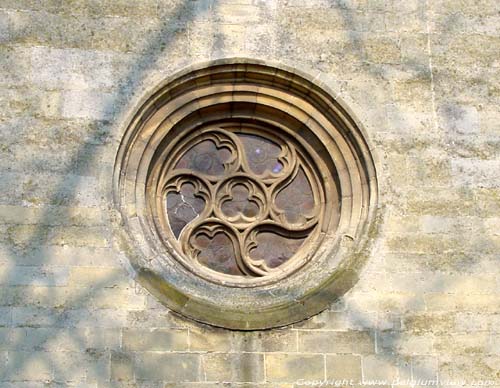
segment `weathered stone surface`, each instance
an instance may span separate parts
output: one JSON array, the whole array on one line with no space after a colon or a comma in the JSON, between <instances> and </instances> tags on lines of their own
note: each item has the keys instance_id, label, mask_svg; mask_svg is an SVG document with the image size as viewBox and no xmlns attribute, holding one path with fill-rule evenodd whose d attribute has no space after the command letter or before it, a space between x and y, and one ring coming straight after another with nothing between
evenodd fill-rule
<instances>
[{"instance_id":1,"label":"weathered stone surface","mask_svg":"<svg viewBox=\"0 0 500 388\"><path fill-rule=\"evenodd\" d=\"M327 379L336 380L346 380L353 381L357 382L362 380L361 363L361 356L343 355L326 355L326 375Z\"/></svg>"},{"instance_id":2,"label":"weathered stone surface","mask_svg":"<svg viewBox=\"0 0 500 388\"><path fill-rule=\"evenodd\" d=\"M309 380L323 380L325 371L324 368L324 355L306 355L302 354L298 355L294 354L270 354L266 356L266 374L268 381L281 382L293 382L300 379Z\"/></svg>"},{"instance_id":3,"label":"weathered stone surface","mask_svg":"<svg viewBox=\"0 0 500 388\"><path fill-rule=\"evenodd\" d=\"M304 352L338 353L357 354L367 354L375 352L375 348L373 336L370 332L362 331L313 331L299 331L299 351Z\"/></svg>"},{"instance_id":4,"label":"weathered stone surface","mask_svg":"<svg viewBox=\"0 0 500 388\"><path fill-rule=\"evenodd\" d=\"M229 351L233 349L234 333L228 333L221 329L212 328L208 326L204 327L195 327L189 329L189 338L190 350L195 351Z\"/></svg>"},{"instance_id":5,"label":"weathered stone surface","mask_svg":"<svg viewBox=\"0 0 500 388\"><path fill-rule=\"evenodd\" d=\"M134 381L134 367L133 362L132 355L126 352L111 352L111 380L116 381Z\"/></svg>"},{"instance_id":6,"label":"weathered stone surface","mask_svg":"<svg viewBox=\"0 0 500 388\"><path fill-rule=\"evenodd\" d=\"M397 362L395 358L389 355L367 356L363 357L362 363L363 367L363 377L364 381L383 381L392 382L398 377L398 373Z\"/></svg>"},{"instance_id":7,"label":"weathered stone surface","mask_svg":"<svg viewBox=\"0 0 500 388\"><path fill-rule=\"evenodd\" d=\"M472 380L491 380L494 388L500 386L500 285L499 281L500 213L499 14L498 1L236 0L103 0L48 1L2 0L0 6L0 276L0 386L7 388L41 388L45 386L179 388L291 388L306 380L317 386L328 379L379 380L377 386L390 386L393 379L459 380L472 387ZM232 56L275 60L310 73L339 95L364 129L377 162L382 222L358 283L326 311L304 322L275 330L244 333L208 327L172 314L133 279L134 272L125 266L122 249L114 245L111 237L113 166L118 145L138 101L167 77L193 63Z\"/></svg>"},{"instance_id":8,"label":"weathered stone surface","mask_svg":"<svg viewBox=\"0 0 500 388\"><path fill-rule=\"evenodd\" d=\"M235 333L234 344L234 349L237 351L264 352L295 352L297 349L297 332L290 330L284 330L279 329L267 331L255 332Z\"/></svg>"},{"instance_id":9,"label":"weathered stone surface","mask_svg":"<svg viewBox=\"0 0 500 388\"><path fill-rule=\"evenodd\" d=\"M202 356L203 367L206 380L211 381L253 382L264 382L264 356L261 354L248 354L250 353L236 354L219 353L217 354L207 354Z\"/></svg>"},{"instance_id":10,"label":"weathered stone surface","mask_svg":"<svg viewBox=\"0 0 500 388\"><path fill-rule=\"evenodd\" d=\"M175 330L171 329L144 330L140 329L125 329L122 334L123 348L130 351L176 351L187 350L188 346L188 331L184 329Z\"/></svg>"},{"instance_id":11,"label":"weathered stone surface","mask_svg":"<svg viewBox=\"0 0 500 388\"><path fill-rule=\"evenodd\" d=\"M177 353L164 353L145 352L135 355L134 372L137 380L160 380L169 382L200 381L202 374L200 356L195 354Z\"/></svg>"}]
</instances>

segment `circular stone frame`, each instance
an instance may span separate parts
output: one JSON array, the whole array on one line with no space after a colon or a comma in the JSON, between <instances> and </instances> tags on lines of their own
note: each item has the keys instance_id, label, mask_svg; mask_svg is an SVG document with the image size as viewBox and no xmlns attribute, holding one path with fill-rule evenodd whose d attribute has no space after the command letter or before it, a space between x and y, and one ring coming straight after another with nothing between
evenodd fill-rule
<instances>
[{"instance_id":1,"label":"circular stone frame","mask_svg":"<svg viewBox=\"0 0 500 388\"><path fill-rule=\"evenodd\" d=\"M357 281L359 272L368 254L368 242L376 229L378 185L372 154L360 127L329 89L307 75L285 66L247 59L224 59L189 68L168 79L142 102L126 129L119 147L115 163L113 189L117 216L114 229L116 240L130 262L139 282L168 307L180 314L202 322L231 329L250 330L281 326L305 319L323 310ZM323 187L338 190L339 212L327 212L328 217L336 217L332 227L323 229L320 242L301 266L283 276L245 284L217 281L200 275L185 265L185 261L162 235L160 213L151 192L157 191L155 174L162 169L158 161L173 134L189 133L198 128L223 122L240 120L282 130L321 157L318 167L324 181Z\"/></svg>"}]
</instances>

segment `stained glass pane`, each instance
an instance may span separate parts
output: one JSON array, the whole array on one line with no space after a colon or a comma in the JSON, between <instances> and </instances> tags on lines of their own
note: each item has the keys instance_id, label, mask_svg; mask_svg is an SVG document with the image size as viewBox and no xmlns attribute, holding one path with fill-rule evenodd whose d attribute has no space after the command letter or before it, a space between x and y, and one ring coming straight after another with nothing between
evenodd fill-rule
<instances>
[{"instance_id":1,"label":"stained glass pane","mask_svg":"<svg viewBox=\"0 0 500 388\"><path fill-rule=\"evenodd\" d=\"M266 171L276 174L282 171L283 165L277 160L281 152L281 148L275 143L259 136L247 134L238 134L239 137L243 143L248 163L251 170L258 175L263 175Z\"/></svg>"},{"instance_id":2,"label":"stained glass pane","mask_svg":"<svg viewBox=\"0 0 500 388\"><path fill-rule=\"evenodd\" d=\"M182 230L186 225L197 217L203 210L206 202L200 197L195 195L195 190L194 185L187 183L181 186L181 193L171 192L167 194L167 211L170 227L175 237L178 238Z\"/></svg>"},{"instance_id":3,"label":"stained glass pane","mask_svg":"<svg viewBox=\"0 0 500 388\"><path fill-rule=\"evenodd\" d=\"M173 175L166 198L168 219L172 231L182 250L200 265L226 275L245 276L262 276L290 260L303 245L307 237L300 229L306 222L309 229L317 221L318 216L312 184L306 173L314 174L292 148L292 144L285 141L279 143L251 133L242 133L241 128L235 133L218 128L212 133L204 132L204 140L198 142L193 138L193 145L180 158L174 169L188 169L188 182L182 185L179 193L175 191L177 175ZM184 229L195 220L203 222L193 229ZM189 183L190 176L196 176L197 185ZM254 240L250 240L254 230L260 230ZM203 199L195 187L203 187ZM278 193L274 196L276 187L282 187ZM264 224L273 226L260 229ZM275 203L268 203L275 197ZM241 247L251 250L244 252ZM203 214L205 220L198 219ZM237 154L238 150L245 152Z\"/></svg>"},{"instance_id":4,"label":"stained glass pane","mask_svg":"<svg viewBox=\"0 0 500 388\"><path fill-rule=\"evenodd\" d=\"M264 260L270 268L276 268L290 259L297 251L305 240L304 238L287 238L275 233L267 232L262 232L257 235L257 247L251 251L250 256L251 254L252 259L259 260Z\"/></svg>"},{"instance_id":5,"label":"stained glass pane","mask_svg":"<svg viewBox=\"0 0 500 388\"><path fill-rule=\"evenodd\" d=\"M302 168L300 168L297 174L290 184L283 189L276 197L276 205L283 211L288 222L295 224L299 224L306 221L306 216L310 216L315 206L313 193L309 182Z\"/></svg>"},{"instance_id":6,"label":"stained glass pane","mask_svg":"<svg viewBox=\"0 0 500 388\"><path fill-rule=\"evenodd\" d=\"M239 269L236 262L234 248L230 238L222 232L216 233L213 239L203 234L194 237L194 244L200 251L198 258L199 262L209 268L218 272L231 275L244 275Z\"/></svg>"},{"instance_id":7,"label":"stained glass pane","mask_svg":"<svg viewBox=\"0 0 500 388\"><path fill-rule=\"evenodd\" d=\"M253 201L249 200L250 193L246 187L242 185L235 185L232 190L232 196L231 200L225 201L222 205L222 210L225 215L229 217L234 217L241 214L249 218L257 216L259 212L259 208L257 204Z\"/></svg>"},{"instance_id":8,"label":"stained glass pane","mask_svg":"<svg viewBox=\"0 0 500 388\"><path fill-rule=\"evenodd\" d=\"M219 176L225 173L224 163L230 162L231 154L230 150L224 147L220 148L216 147L215 143L209 140L206 140L199 143L187 151L177 164L175 168L190 169L197 172L205 174Z\"/></svg>"}]
</instances>

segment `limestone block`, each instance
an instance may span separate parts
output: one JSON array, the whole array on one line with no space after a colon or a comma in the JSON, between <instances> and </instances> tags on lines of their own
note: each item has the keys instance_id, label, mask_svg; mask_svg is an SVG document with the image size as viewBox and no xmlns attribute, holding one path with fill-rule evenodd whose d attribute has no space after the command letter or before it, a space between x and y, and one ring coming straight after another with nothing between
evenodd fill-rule
<instances>
[{"instance_id":1,"label":"limestone block","mask_svg":"<svg viewBox=\"0 0 500 388\"><path fill-rule=\"evenodd\" d=\"M277 329L275 330L256 332L238 332L234 333L234 344L233 346L235 351L252 352L293 352L297 351L297 333L292 330L285 330Z\"/></svg>"},{"instance_id":2,"label":"limestone block","mask_svg":"<svg viewBox=\"0 0 500 388\"><path fill-rule=\"evenodd\" d=\"M362 380L361 363L361 356L343 355L326 355L326 375L328 380L352 380L356 383Z\"/></svg>"},{"instance_id":3,"label":"limestone block","mask_svg":"<svg viewBox=\"0 0 500 388\"><path fill-rule=\"evenodd\" d=\"M489 160L467 159L456 159L452 160L453 182L454 186L462 186L486 188L498 188L499 184L497 179L495 173L500 167L500 162L496 160Z\"/></svg>"},{"instance_id":4,"label":"limestone block","mask_svg":"<svg viewBox=\"0 0 500 388\"><path fill-rule=\"evenodd\" d=\"M53 374L52 369L52 363L46 352L28 351L30 352L9 352L9 357L5 369L0 371L0 381L8 379L13 381L34 380L47 380L51 379Z\"/></svg>"},{"instance_id":5,"label":"limestone block","mask_svg":"<svg viewBox=\"0 0 500 388\"><path fill-rule=\"evenodd\" d=\"M105 350L109 349L113 350L117 350L121 347L122 333L120 328L107 329L105 328L97 328L93 327L84 329L85 331L85 341L86 347L90 349Z\"/></svg>"},{"instance_id":6,"label":"limestone block","mask_svg":"<svg viewBox=\"0 0 500 388\"><path fill-rule=\"evenodd\" d=\"M188 331L184 329L154 329L150 330L136 329L125 329L122 334L123 348L130 351L168 351L172 350L177 351L188 350Z\"/></svg>"},{"instance_id":7,"label":"limestone block","mask_svg":"<svg viewBox=\"0 0 500 388\"><path fill-rule=\"evenodd\" d=\"M168 382L199 381L201 378L201 365L200 356L196 354L178 353L156 353L144 352L135 354L134 367L135 376L137 380L161 380Z\"/></svg>"},{"instance_id":8,"label":"limestone block","mask_svg":"<svg viewBox=\"0 0 500 388\"><path fill-rule=\"evenodd\" d=\"M486 333L478 332L476 333L445 335L435 336L434 347L437 353L442 354L488 354L488 347L490 336Z\"/></svg>"},{"instance_id":9,"label":"limestone block","mask_svg":"<svg viewBox=\"0 0 500 388\"><path fill-rule=\"evenodd\" d=\"M205 376L208 381L221 381L244 382L264 382L264 357L262 354L248 353L237 354L233 353L229 354L225 353L210 353L202 356L203 367Z\"/></svg>"},{"instance_id":10,"label":"limestone block","mask_svg":"<svg viewBox=\"0 0 500 388\"><path fill-rule=\"evenodd\" d=\"M379 381L383 385L382 381L386 381L386 384L389 384L393 381L398 378L398 373L397 360L393 356L389 355L371 355L362 357L363 381L367 382L372 381Z\"/></svg>"},{"instance_id":11,"label":"limestone block","mask_svg":"<svg viewBox=\"0 0 500 388\"><path fill-rule=\"evenodd\" d=\"M441 126L452 135L470 135L477 134L480 129L480 117L477 109L473 106L466 106L448 103L442 105L438 108L438 112Z\"/></svg>"},{"instance_id":12,"label":"limestone block","mask_svg":"<svg viewBox=\"0 0 500 388\"><path fill-rule=\"evenodd\" d=\"M126 327L133 328L164 328L173 327L178 328L179 326L176 321L172 317L170 312L162 308L163 309L144 309L132 310L127 313Z\"/></svg>"},{"instance_id":13,"label":"limestone block","mask_svg":"<svg viewBox=\"0 0 500 388\"><path fill-rule=\"evenodd\" d=\"M406 356L413 355L431 355L435 353L433 346L434 337L431 333L419 334L415 334L404 332L399 332L385 331L378 333L377 337L378 341L378 348L380 352L397 354Z\"/></svg>"},{"instance_id":14,"label":"limestone block","mask_svg":"<svg viewBox=\"0 0 500 388\"><path fill-rule=\"evenodd\" d=\"M438 359L434 357L430 356L417 356L412 358L411 362L412 364L412 378L415 380L436 380L438 376Z\"/></svg>"},{"instance_id":15,"label":"limestone block","mask_svg":"<svg viewBox=\"0 0 500 388\"><path fill-rule=\"evenodd\" d=\"M301 331L299 333L299 351L304 352L340 353L369 354L374 352L374 339L370 332L364 331L343 331Z\"/></svg>"},{"instance_id":16,"label":"limestone block","mask_svg":"<svg viewBox=\"0 0 500 388\"><path fill-rule=\"evenodd\" d=\"M233 342L234 334L226 332L220 329L202 326L204 327L193 327L189 328L189 342L191 351L230 351L233 346Z\"/></svg>"},{"instance_id":17,"label":"limestone block","mask_svg":"<svg viewBox=\"0 0 500 388\"><path fill-rule=\"evenodd\" d=\"M375 327L377 318L375 313L365 312L361 317L355 309L350 309L344 312L331 312L327 311L313 317L305 321L294 325L299 329L314 329L327 330L344 331L369 329Z\"/></svg>"},{"instance_id":18,"label":"limestone block","mask_svg":"<svg viewBox=\"0 0 500 388\"><path fill-rule=\"evenodd\" d=\"M111 380L116 381L134 381L134 369L133 358L131 354L126 352L115 351L111 353Z\"/></svg>"},{"instance_id":19,"label":"limestone block","mask_svg":"<svg viewBox=\"0 0 500 388\"><path fill-rule=\"evenodd\" d=\"M47 386L177 388L293 388L302 380L321 382L327 379L379 380L377 387L389 386L392 380L464 380L469 387L472 380L493 380L498 387L500 356L500 285L498 270L500 197L499 57L500 14L497 0L458 1L310 0L142 0L83 0L65 1L3 0L0 9L0 322L0 386L7 388L42 388ZM130 111L144 93L186 65L230 55L276 61L304 70L335 90L366 133L377 157L383 220L373 251L358 282L326 311L306 321L272 331L238 332L209 327L175 315L133 280L122 264L122 253L112 243L110 216L112 171L116 153Z\"/></svg>"},{"instance_id":20,"label":"limestone block","mask_svg":"<svg viewBox=\"0 0 500 388\"><path fill-rule=\"evenodd\" d=\"M267 354L265 362L267 380L273 382L295 382L300 379L309 380L320 380L324 379L325 370L324 367L324 355L285 354L283 354Z\"/></svg>"},{"instance_id":21,"label":"limestone block","mask_svg":"<svg viewBox=\"0 0 500 388\"><path fill-rule=\"evenodd\" d=\"M7 275L0 282L0 284L13 285L23 285L46 286L63 286L67 284L68 280L68 268L64 267L46 267L24 266L12 266L0 266L0 273Z\"/></svg>"},{"instance_id":22,"label":"limestone block","mask_svg":"<svg viewBox=\"0 0 500 388\"><path fill-rule=\"evenodd\" d=\"M10 307L2 307L4 306L0 307L0 327L9 326L11 325L12 321L12 311ZM0 303L1 306L4 303Z\"/></svg>"},{"instance_id":23,"label":"limestone block","mask_svg":"<svg viewBox=\"0 0 500 388\"><path fill-rule=\"evenodd\" d=\"M99 120L106 120L112 118L115 107L115 100L116 96L112 93L108 93L99 91L87 91L69 90L62 93L61 102L61 115L65 118L79 118Z\"/></svg>"}]
</instances>

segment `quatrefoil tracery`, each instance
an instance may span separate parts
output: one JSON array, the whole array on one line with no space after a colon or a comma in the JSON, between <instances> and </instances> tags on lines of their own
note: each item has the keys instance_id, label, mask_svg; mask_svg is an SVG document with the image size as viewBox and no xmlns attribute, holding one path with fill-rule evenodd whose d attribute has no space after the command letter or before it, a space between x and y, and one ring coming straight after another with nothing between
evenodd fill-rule
<instances>
[{"instance_id":1,"label":"quatrefoil tracery","mask_svg":"<svg viewBox=\"0 0 500 388\"><path fill-rule=\"evenodd\" d=\"M294 142L271 133L249 129L211 128L185 139L179 147L170 164L164 171L167 183L164 188L166 211L170 230L183 254L198 264L211 270L228 275L257 277L284 270L284 264L291 260L306 243L308 238L316 233L322 212L323 201L317 174Z\"/></svg>"}]
</instances>

